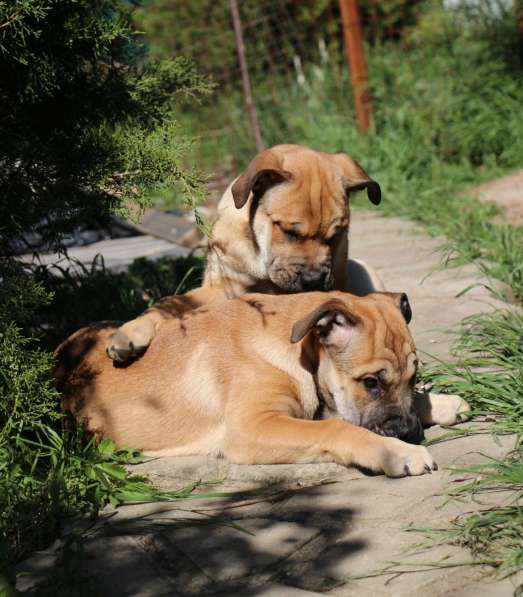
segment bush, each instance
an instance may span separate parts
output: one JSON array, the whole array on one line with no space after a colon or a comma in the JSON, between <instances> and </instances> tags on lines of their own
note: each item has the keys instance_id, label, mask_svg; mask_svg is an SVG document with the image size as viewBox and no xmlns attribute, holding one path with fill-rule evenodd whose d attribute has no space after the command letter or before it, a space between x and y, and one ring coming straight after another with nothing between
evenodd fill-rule
<instances>
[{"instance_id":1,"label":"bush","mask_svg":"<svg viewBox=\"0 0 523 597\"><path fill-rule=\"evenodd\" d=\"M182 58L153 63L146 61L142 44L132 26L130 5L123 0L65 0L58 3L51 0L24 0L18 3L0 3L0 118L3 124L3 134L0 143L0 188L3 200L0 207L1 237L0 252L7 254L13 237L29 230L42 235L54 245L80 222L105 219L116 210L123 212L132 204L143 205L149 191L167 188L180 179L190 189L197 190L199 181L195 172L186 172L181 163L189 141L181 136L174 119L175 96L192 96L209 91L209 84L197 74L193 64Z\"/></svg>"},{"instance_id":2,"label":"bush","mask_svg":"<svg viewBox=\"0 0 523 597\"><path fill-rule=\"evenodd\" d=\"M119 463L136 458L133 452L117 452L108 444L84 443L80 434L63 429L59 398L51 382L52 355L49 350L76 328L95 319L124 318L137 314L161 293L172 293L190 268L191 272L181 285L196 283L195 260L182 260L173 264L162 261L155 266L136 263L129 275L92 271L78 277L65 274L58 278L41 268L32 269L18 264L13 257L13 247L23 242L31 252L33 238L41 246L62 250L61 239L79 225L107 222L111 214L140 210L146 204L149 193L158 192L177 182L184 188L188 204L193 204L201 193L201 174L183 166L190 140L182 135L175 119L178 103L209 92L210 86L189 61L180 57L159 62L148 61L142 41L132 24L132 4L124 0L23 0L0 3L0 118L2 125L0 144L0 421L0 567L51 541L62 516L80 512L94 513L108 501L119 501L126 486L143 492L145 487L129 479Z\"/></svg>"}]
</instances>

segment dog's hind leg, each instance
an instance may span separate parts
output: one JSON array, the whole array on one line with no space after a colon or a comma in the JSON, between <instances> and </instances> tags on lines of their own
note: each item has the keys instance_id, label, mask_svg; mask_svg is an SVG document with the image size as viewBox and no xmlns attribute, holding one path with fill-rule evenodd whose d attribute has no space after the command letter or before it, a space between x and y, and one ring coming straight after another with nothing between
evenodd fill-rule
<instances>
[{"instance_id":1,"label":"dog's hind leg","mask_svg":"<svg viewBox=\"0 0 523 597\"><path fill-rule=\"evenodd\" d=\"M464 421L469 418L470 407L464 399L457 395L451 395L431 393L417 393L413 399L413 408L420 418L423 425L454 425Z\"/></svg>"},{"instance_id":2,"label":"dog's hind leg","mask_svg":"<svg viewBox=\"0 0 523 597\"><path fill-rule=\"evenodd\" d=\"M378 273L374 268L364 261L356 259L349 259L346 266L347 274L347 286L346 291L359 296L364 296L372 293L385 291L385 286Z\"/></svg>"}]
</instances>

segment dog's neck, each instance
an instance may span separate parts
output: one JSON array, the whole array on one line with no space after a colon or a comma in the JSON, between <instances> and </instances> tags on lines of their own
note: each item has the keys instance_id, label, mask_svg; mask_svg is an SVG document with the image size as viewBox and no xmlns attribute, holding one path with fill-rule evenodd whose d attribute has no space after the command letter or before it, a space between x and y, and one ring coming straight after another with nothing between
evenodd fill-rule
<instances>
[{"instance_id":1,"label":"dog's neck","mask_svg":"<svg viewBox=\"0 0 523 597\"><path fill-rule=\"evenodd\" d=\"M252 231L249 226L247 211L235 209L228 190L222 199L223 205L213 231L213 236L209 243L203 287L222 288L226 298L234 298L249 293L259 292L265 294L285 294L282 290L269 279L265 264L261 262L259 252L252 240ZM241 241L230 240L235 238Z\"/></svg>"},{"instance_id":2,"label":"dog's neck","mask_svg":"<svg viewBox=\"0 0 523 597\"><path fill-rule=\"evenodd\" d=\"M268 278L260 278L256 276L256 272L249 272L248 261L237 257L225 254L221 249L219 244L213 240L210 244L207 259L207 263L202 287L221 288L226 298L236 298L248 293L279 294L286 294Z\"/></svg>"}]
</instances>

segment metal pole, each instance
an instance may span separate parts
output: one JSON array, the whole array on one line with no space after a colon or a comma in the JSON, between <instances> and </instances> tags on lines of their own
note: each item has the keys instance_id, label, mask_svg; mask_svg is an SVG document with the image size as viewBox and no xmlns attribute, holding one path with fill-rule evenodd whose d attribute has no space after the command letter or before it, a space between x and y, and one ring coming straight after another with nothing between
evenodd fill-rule
<instances>
[{"instance_id":1,"label":"metal pole","mask_svg":"<svg viewBox=\"0 0 523 597\"><path fill-rule=\"evenodd\" d=\"M265 148L262 138L257 113L256 106L253 100L250 80L245 53L245 49L240 15L237 0L230 0L230 7L232 16L239 62L243 86L244 96L255 140L257 151L260 152Z\"/></svg>"},{"instance_id":2,"label":"metal pole","mask_svg":"<svg viewBox=\"0 0 523 597\"><path fill-rule=\"evenodd\" d=\"M364 52L362 30L356 0L339 0L343 27L343 31L348 63L350 69L356 113L359 128L364 133L368 131L372 114L372 106L370 94L368 87L368 71Z\"/></svg>"}]
</instances>

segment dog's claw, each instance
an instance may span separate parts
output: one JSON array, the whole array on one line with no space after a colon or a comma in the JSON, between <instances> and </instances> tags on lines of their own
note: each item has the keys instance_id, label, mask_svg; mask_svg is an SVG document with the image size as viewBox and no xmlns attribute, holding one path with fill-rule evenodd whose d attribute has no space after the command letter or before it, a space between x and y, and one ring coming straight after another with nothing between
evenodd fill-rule
<instances>
[{"instance_id":1,"label":"dog's claw","mask_svg":"<svg viewBox=\"0 0 523 597\"><path fill-rule=\"evenodd\" d=\"M405 464L404 469L404 471L406 476L410 476L410 470L407 464Z\"/></svg>"},{"instance_id":2,"label":"dog's claw","mask_svg":"<svg viewBox=\"0 0 523 597\"><path fill-rule=\"evenodd\" d=\"M433 467L434 468L431 470L436 471L438 470L438 464L435 462L434 461Z\"/></svg>"},{"instance_id":3,"label":"dog's claw","mask_svg":"<svg viewBox=\"0 0 523 597\"><path fill-rule=\"evenodd\" d=\"M424 468L427 473L432 474L432 470L430 466L426 464Z\"/></svg>"}]
</instances>

